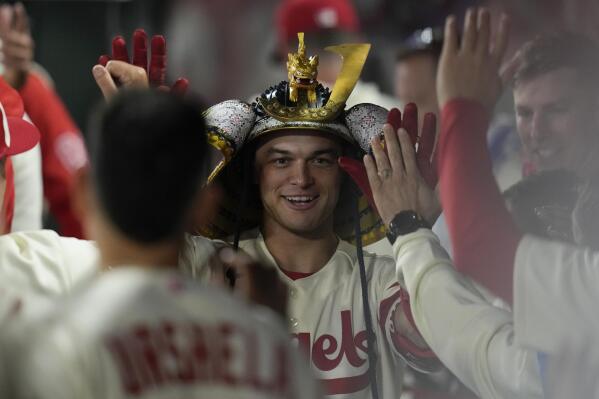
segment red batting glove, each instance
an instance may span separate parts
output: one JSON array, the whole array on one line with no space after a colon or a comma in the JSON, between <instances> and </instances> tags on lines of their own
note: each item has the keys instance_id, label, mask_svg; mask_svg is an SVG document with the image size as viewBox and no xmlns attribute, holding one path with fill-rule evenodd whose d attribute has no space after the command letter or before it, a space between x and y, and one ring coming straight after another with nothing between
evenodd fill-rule
<instances>
[{"instance_id":1,"label":"red batting glove","mask_svg":"<svg viewBox=\"0 0 599 399\"><path fill-rule=\"evenodd\" d=\"M166 55L166 41L163 35L156 35L151 38L151 49L150 62L148 66L147 33L142 29L136 29L133 35L133 62L130 61L125 40L122 36L115 37L112 42L112 57L105 55L101 55L98 60L98 64L105 66L112 59L130 63L144 69L148 74L148 80L151 86L156 87L161 90L170 91L180 95L184 95L188 88L189 82L186 78L179 77L171 88L165 85L167 56Z\"/></svg>"},{"instance_id":2,"label":"red batting glove","mask_svg":"<svg viewBox=\"0 0 599 399\"><path fill-rule=\"evenodd\" d=\"M417 163L421 174L424 179L431 188L435 188L438 180L436 169L436 158L433 153L436 133L436 116L432 113L427 113L424 118L423 125L420 137L418 137L418 112L416 104L410 103L405 106L404 111L403 120L400 110L396 108L391 109L387 118L387 123L391 124L396 131L402 127L407 131L414 145L418 144L416 155ZM361 161L348 157L343 156L338 159L339 164L344 171L348 173L366 197L371 207L376 211L376 208L365 168Z\"/></svg>"}]
</instances>

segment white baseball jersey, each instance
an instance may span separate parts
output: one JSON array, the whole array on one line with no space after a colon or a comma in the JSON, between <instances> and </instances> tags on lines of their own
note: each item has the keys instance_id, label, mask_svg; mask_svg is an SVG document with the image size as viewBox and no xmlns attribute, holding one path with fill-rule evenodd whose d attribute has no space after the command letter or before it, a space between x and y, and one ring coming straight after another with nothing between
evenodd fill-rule
<instances>
[{"instance_id":1,"label":"white baseball jersey","mask_svg":"<svg viewBox=\"0 0 599 399\"><path fill-rule=\"evenodd\" d=\"M393 246L397 261L401 266L406 287L410 295L412 314L423 337L447 367L466 385L482 398L543 398L536 352L515 344L513 315L510 311L493 306L492 299L487 298L470 279L455 270L448 255L442 247L434 233L427 229L421 229L416 232L399 238Z\"/></svg>"},{"instance_id":2,"label":"white baseball jersey","mask_svg":"<svg viewBox=\"0 0 599 399\"><path fill-rule=\"evenodd\" d=\"M88 241L62 237L49 230L13 233L0 236L0 325L4 325L8 318L19 317L24 317L28 314L39 312L44 302L51 302L57 297L69 294L75 286L93 277L98 272L98 252L96 246Z\"/></svg>"},{"instance_id":3,"label":"white baseball jersey","mask_svg":"<svg viewBox=\"0 0 599 399\"><path fill-rule=\"evenodd\" d=\"M262 264L276 268L280 277L289 287L288 321L292 334L292 339L302 352L310 358L313 371L324 384L325 394L337 399L348 398L371 398L368 373L367 342L356 248L345 241L340 241L336 252L324 267L309 277L293 280L283 273L277 266L262 237L256 230L245 235L239 247ZM399 287L394 259L390 258L364 253L368 282L370 307L372 311L378 361L376 368L380 398L394 398L400 395L404 363L397 349L398 344L392 321L393 314L400 302ZM181 259L181 265L197 278L206 278L209 271L201 267L206 251L210 252L215 242L199 237L188 237L187 250Z\"/></svg>"},{"instance_id":4,"label":"white baseball jersey","mask_svg":"<svg viewBox=\"0 0 599 399\"><path fill-rule=\"evenodd\" d=\"M553 353L565 342L578 340L587 335L596 337L599 330L599 319L596 314L599 303L599 253L591 250L527 235L520 241L515 258L514 281L514 313L516 341L523 346L547 353Z\"/></svg>"},{"instance_id":5,"label":"white baseball jersey","mask_svg":"<svg viewBox=\"0 0 599 399\"><path fill-rule=\"evenodd\" d=\"M175 270L163 267L151 268L120 265L79 286L79 291L57 303L56 308L12 338L11 345L5 346L3 359L11 366L4 371L4 397L40 399L45 398L78 399L165 398L319 398L319 385L312 377L306 362L289 342L288 335L274 314L268 310L241 302L225 291L199 285Z\"/></svg>"},{"instance_id":6,"label":"white baseball jersey","mask_svg":"<svg viewBox=\"0 0 599 399\"><path fill-rule=\"evenodd\" d=\"M293 340L311 360L313 368L325 384L326 392L338 398L370 398L366 340L356 248L341 241L335 254L324 268L312 276L294 281L278 270L281 278L290 288L289 322L293 332ZM366 254L365 258L369 283L370 305L373 316L373 324L377 338L377 377L381 397L391 397L400 393L404 363L397 350L398 341L392 320L395 310L401 302L393 258ZM97 248L84 241L66 239L55 236L53 245L39 246L24 241L19 245L29 245L31 254L39 253L25 258L32 263L29 267L42 272L48 268L61 270L60 263L64 264L64 275L68 277L77 263L84 262L82 269L95 271L97 267ZM201 281L207 281L209 269L203 265L221 243L197 237L188 237L180 259L180 266ZM242 240L241 246L245 251L266 265L277 266L259 235L256 239ZM6 247L0 240L0 253ZM14 246L10 252L18 251L18 247ZM69 284L58 286L65 289Z\"/></svg>"}]
</instances>

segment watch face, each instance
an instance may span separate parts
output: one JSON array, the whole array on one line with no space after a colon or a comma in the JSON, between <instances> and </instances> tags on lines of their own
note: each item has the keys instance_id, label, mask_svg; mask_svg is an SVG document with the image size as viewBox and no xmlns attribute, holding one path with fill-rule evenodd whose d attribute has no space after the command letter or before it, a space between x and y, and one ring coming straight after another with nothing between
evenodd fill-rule
<instances>
[{"instance_id":1,"label":"watch face","mask_svg":"<svg viewBox=\"0 0 599 399\"><path fill-rule=\"evenodd\" d=\"M418 229L420 225L418 215L413 211L401 211L396 217L393 221L394 229L398 235L407 234L412 232Z\"/></svg>"},{"instance_id":2,"label":"watch face","mask_svg":"<svg viewBox=\"0 0 599 399\"><path fill-rule=\"evenodd\" d=\"M422 219L420 217L415 211L408 210L406 211L402 211L394 217L392 221L390 222L387 236L392 245L398 236L408 234L416 231L422 227L430 228L426 222Z\"/></svg>"}]
</instances>

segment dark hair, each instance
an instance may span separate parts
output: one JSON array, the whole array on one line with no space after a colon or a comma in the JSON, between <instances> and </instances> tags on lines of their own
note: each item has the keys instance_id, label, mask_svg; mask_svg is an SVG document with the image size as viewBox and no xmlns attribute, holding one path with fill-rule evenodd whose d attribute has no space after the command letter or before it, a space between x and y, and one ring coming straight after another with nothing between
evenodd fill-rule
<instances>
[{"instance_id":1,"label":"dark hair","mask_svg":"<svg viewBox=\"0 0 599 399\"><path fill-rule=\"evenodd\" d=\"M94 186L100 205L114 225L133 240L145 243L157 242L172 238L183 232L187 212L204 179L207 166L207 146L204 121L198 104L165 92L153 91L130 91L121 92L92 117L89 130L91 166Z\"/></svg>"},{"instance_id":2,"label":"dark hair","mask_svg":"<svg viewBox=\"0 0 599 399\"><path fill-rule=\"evenodd\" d=\"M599 86L599 48L595 42L584 35L568 32L559 32L550 34L539 36L523 45L518 54L518 65L512 82L514 87L520 83L561 68L571 68L575 69L584 87L595 91Z\"/></svg>"},{"instance_id":3,"label":"dark hair","mask_svg":"<svg viewBox=\"0 0 599 399\"><path fill-rule=\"evenodd\" d=\"M444 37L443 34L443 29L438 27L427 27L429 28L422 29L412 32L402 43L398 52L397 51L395 62L401 62L412 57L422 55L426 55L431 56L436 64L438 63L442 50Z\"/></svg>"}]
</instances>

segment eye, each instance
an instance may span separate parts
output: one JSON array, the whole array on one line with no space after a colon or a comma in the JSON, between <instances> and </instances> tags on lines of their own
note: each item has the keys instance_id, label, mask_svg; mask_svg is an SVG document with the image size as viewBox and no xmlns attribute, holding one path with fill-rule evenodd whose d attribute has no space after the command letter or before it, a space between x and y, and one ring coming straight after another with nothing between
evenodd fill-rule
<instances>
[{"instance_id":1,"label":"eye","mask_svg":"<svg viewBox=\"0 0 599 399\"><path fill-rule=\"evenodd\" d=\"M270 163L277 167L284 167L288 165L290 161L290 159L288 158L276 158L272 160L271 161Z\"/></svg>"},{"instance_id":2,"label":"eye","mask_svg":"<svg viewBox=\"0 0 599 399\"><path fill-rule=\"evenodd\" d=\"M312 160L312 163L318 166L329 166L335 163L335 161L329 158L323 157L317 157Z\"/></svg>"},{"instance_id":3,"label":"eye","mask_svg":"<svg viewBox=\"0 0 599 399\"><path fill-rule=\"evenodd\" d=\"M516 111L518 117L521 118L529 118L532 114L532 113L529 109L519 108Z\"/></svg>"}]
</instances>

